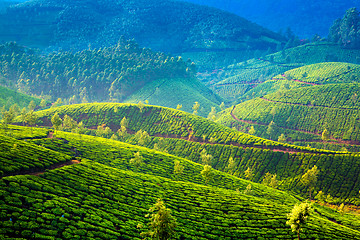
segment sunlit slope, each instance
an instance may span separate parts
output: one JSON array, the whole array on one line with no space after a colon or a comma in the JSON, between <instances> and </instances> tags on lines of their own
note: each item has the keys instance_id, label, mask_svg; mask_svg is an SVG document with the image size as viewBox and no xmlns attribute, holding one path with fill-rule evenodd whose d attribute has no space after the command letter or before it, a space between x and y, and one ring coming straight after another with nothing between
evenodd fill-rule
<instances>
[{"instance_id":1,"label":"sunlit slope","mask_svg":"<svg viewBox=\"0 0 360 240\"><path fill-rule=\"evenodd\" d=\"M162 197L176 219L178 224L176 231L180 238L197 239L241 238L245 239L262 238L273 239L281 237L285 239L294 239L294 234L286 224L286 213L290 211L291 206L283 204L275 204L271 201L226 190L213 188L184 182L176 182L169 179L120 170L84 160L83 163L47 172L39 177L33 176L21 176L2 178L1 183L1 196L8 201L2 201L1 227L2 235L6 237L61 238L65 239L76 238L88 239L96 237L103 239L121 238L126 239L140 239L140 224L146 225L148 220L144 217L157 198ZM302 233L305 238L320 237L324 239L359 239L359 232L324 219L316 213L311 222Z\"/></svg>"},{"instance_id":2,"label":"sunlit slope","mask_svg":"<svg viewBox=\"0 0 360 240\"><path fill-rule=\"evenodd\" d=\"M267 172L277 174L282 189L288 189L306 195L307 190L299 180L302 174L315 165L319 166L320 172L319 180L316 186L316 191L321 190L337 198L351 202L357 201L358 176L360 169L352 166L359 166L359 158L352 155L279 143L254 137L222 126L202 118L171 109L149 106L145 106L141 113L138 105L122 104L85 104L60 107L38 112L41 120L40 125L51 126L49 119L57 112L62 117L67 114L79 122L83 121L87 127L94 128L100 125L109 126L113 131L107 136L109 137L113 134L117 135L118 139L134 144L144 145L150 148L155 148L155 144L166 146L162 148L172 154L197 162L202 163L200 153L204 149L214 157L209 163L216 169L231 173L237 176L244 177L244 172L249 168L253 170L254 176L250 179L260 183ZM115 133L119 127L121 121L125 116L129 122L127 130L130 135L125 138ZM132 134L140 130L148 131L151 140L141 144L139 139ZM230 156L234 158L235 164L233 169L228 168ZM161 138L164 142L160 143ZM95 134L95 130L91 131Z\"/></svg>"},{"instance_id":3,"label":"sunlit slope","mask_svg":"<svg viewBox=\"0 0 360 240\"><path fill-rule=\"evenodd\" d=\"M348 49L344 49L335 44L327 43L312 43L297 47L283 50L279 52L240 63L229 66L222 71L220 81L210 85L214 90L218 94L225 99L237 102L256 97L250 91L269 79L292 69L298 68L306 65L324 62L343 62L360 64L360 60L358 56L360 55L360 50Z\"/></svg>"},{"instance_id":4,"label":"sunlit slope","mask_svg":"<svg viewBox=\"0 0 360 240\"><path fill-rule=\"evenodd\" d=\"M192 112L193 105L197 102L200 104L199 115L206 117L211 110L211 107L215 107L218 112L220 110L219 106L221 103L221 99L201 83L194 79L164 79L155 82L151 82L127 98L126 98L124 102L133 103L137 103L140 101L148 100L150 104L174 108L180 105L182 106L181 110L188 112Z\"/></svg>"},{"instance_id":5,"label":"sunlit slope","mask_svg":"<svg viewBox=\"0 0 360 240\"><path fill-rule=\"evenodd\" d=\"M156 136L171 137L187 139L191 141L205 141L209 142L211 138L217 143L222 144L229 144L245 146L266 146L269 148L298 149L298 147L280 143L256 137L236 131L201 117L178 110L167 108L148 105L125 104L111 103L94 103L90 104L84 104L68 105L37 112L40 120L38 126L52 126L50 119L56 112L62 117L67 114L79 122L82 120L86 127L91 128L95 128L101 125L109 126L113 131L117 131L120 127L121 120L125 117L129 120L128 130L134 132L141 130L145 130L152 136ZM311 149L304 149L302 148L298 150L311 151Z\"/></svg>"},{"instance_id":6,"label":"sunlit slope","mask_svg":"<svg viewBox=\"0 0 360 240\"><path fill-rule=\"evenodd\" d=\"M360 110L359 108L358 97L360 93L360 87L358 83L353 84L333 84L307 87L280 92L271 94L244 102L236 106L232 111L233 117L230 112L223 113L218 122L227 125L241 125L249 127L248 123L256 128L259 126L268 126L272 120L275 123L279 130L276 134L271 136L259 128L259 132L256 135L268 138L277 139L282 132L286 134L286 130L292 130L297 131L301 134L306 133L314 135L312 139L318 139L326 128L332 138L359 142L360 138L358 125ZM300 140L304 137L300 135L298 136L292 136L293 140ZM305 137L306 140L312 140Z\"/></svg>"},{"instance_id":7,"label":"sunlit slope","mask_svg":"<svg viewBox=\"0 0 360 240\"><path fill-rule=\"evenodd\" d=\"M15 91L8 88L6 88L2 86L0 86L0 107L4 106L7 108L16 103L19 107L24 108L22 107L27 107L31 101L34 101L38 106L41 100L38 98L32 97L28 95L18 92Z\"/></svg>"},{"instance_id":8,"label":"sunlit slope","mask_svg":"<svg viewBox=\"0 0 360 240\"><path fill-rule=\"evenodd\" d=\"M256 238L275 239L293 239L295 235L285 223L287 214L298 200L286 193L251 182L253 192L246 194L242 193L250 182L213 170L212 178L206 187L201 175L202 166L196 163L141 147L134 146L119 142L91 136L80 136L76 134L58 132L51 138L34 138L32 142L68 155L77 154L81 163L44 172L37 176L21 175L3 178L0 182L1 202L0 229L4 238L35 238L88 239L96 237L103 239L121 238L126 239L139 239L141 230L138 226L147 224L148 220L144 217L157 198L162 197L179 224L177 228L178 238L197 239L239 238L250 239ZM316 210L301 235L305 239L315 238L330 239L360 239L359 222L350 214L342 216L335 211L315 205ZM128 160L138 151L143 157L143 164L135 169ZM178 176L173 175L173 165L176 159L184 166L184 172ZM20 132L27 131L19 127ZM92 160L84 159L89 156ZM239 191L233 190L239 187Z\"/></svg>"},{"instance_id":9,"label":"sunlit slope","mask_svg":"<svg viewBox=\"0 0 360 240\"><path fill-rule=\"evenodd\" d=\"M66 163L70 161L73 157L47 149L43 147L32 144L28 142L17 139L15 138L22 138L20 139L29 138L46 137L47 135L46 130L37 129L32 133L30 133L30 129L13 127L7 131L7 134L15 137L5 136L2 129L0 136L0 177L19 173L20 172L25 172L29 173L44 170L42 169L48 168L56 164Z\"/></svg>"}]
</instances>

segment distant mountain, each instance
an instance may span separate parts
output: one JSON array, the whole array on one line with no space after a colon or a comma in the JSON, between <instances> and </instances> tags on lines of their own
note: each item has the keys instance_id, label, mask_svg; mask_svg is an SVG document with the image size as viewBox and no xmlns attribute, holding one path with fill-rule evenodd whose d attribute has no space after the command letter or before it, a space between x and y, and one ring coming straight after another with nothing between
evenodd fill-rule
<instances>
[{"instance_id":1,"label":"distant mountain","mask_svg":"<svg viewBox=\"0 0 360 240\"><path fill-rule=\"evenodd\" d=\"M156 0L152 1L140 0L124 1L96 0L92 1L82 0L77 1L67 0L60 1L50 0L33 0L9 7L6 12L0 15L0 42L14 41L27 46L44 48L51 47L66 49L73 49L93 47L102 47L116 44L121 35L128 39L134 38L142 46L149 47L155 50L166 52L177 53L211 52L227 54L227 52L262 51L273 49L284 41L283 37L258 25L236 15L213 8L188 3L169 0Z\"/></svg>"},{"instance_id":2,"label":"distant mountain","mask_svg":"<svg viewBox=\"0 0 360 240\"><path fill-rule=\"evenodd\" d=\"M318 34L325 38L328 34L328 30L334 21L336 19L342 17L344 13L348 8L355 7L360 8L360 2L356 0L334 0L330 1L326 0L286 0L260 0L256 1L238 0L183 0L185 1L214 7L225 10L246 18L256 23L266 27L274 31L285 30L289 27L298 35L301 37L311 37L315 34Z\"/></svg>"}]
</instances>

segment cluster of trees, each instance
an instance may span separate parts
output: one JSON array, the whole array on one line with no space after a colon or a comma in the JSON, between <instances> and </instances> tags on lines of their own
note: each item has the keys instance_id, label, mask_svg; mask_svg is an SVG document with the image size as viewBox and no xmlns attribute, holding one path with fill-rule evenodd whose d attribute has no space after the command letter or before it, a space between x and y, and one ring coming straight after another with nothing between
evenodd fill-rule
<instances>
[{"instance_id":1,"label":"cluster of trees","mask_svg":"<svg viewBox=\"0 0 360 240\"><path fill-rule=\"evenodd\" d=\"M330 29L329 38L332 41L340 44L345 47L350 48L360 48L360 16L359 11L355 8L350 8L342 19L337 19L334 23Z\"/></svg>"},{"instance_id":2,"label":"cluster of trees","mask_svg":"<svg viewBox=\"0 0 360 240\"><path fill-rule=\"evenodd\" d=\"M90 49L77 52L60 52L43 55L13 43L8 43L0 46L0 63L2 66L0 73L6 80L3 84L9 87L15 88L22 92L42 96L46 95L51 97L53 101L61 97L68 103L77 103L93 101L121 101L135 91L139 89L147 83L165 78L180 77L193 77L196 71L194 64L183 61L180 56L175 58L161 53L156 53L149 49L139 47L134 41L121 38L116 46L99 49Z\"/></svg>"}]
</instances>

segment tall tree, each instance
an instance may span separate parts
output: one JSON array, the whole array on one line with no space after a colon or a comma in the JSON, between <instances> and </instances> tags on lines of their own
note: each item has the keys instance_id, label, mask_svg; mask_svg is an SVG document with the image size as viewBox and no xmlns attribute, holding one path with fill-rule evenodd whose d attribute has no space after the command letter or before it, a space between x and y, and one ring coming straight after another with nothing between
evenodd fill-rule
<instances>
[{"instance_id":1,"label":"tall tree","mask_svg":"<svg viewBox=\"0 0 360 240\"><path fill-rule=\"evenodd\" d=\"M316 165L313 165L315 166L311 169L308 169L306 173L302 175L301 180L302 183L306 186L308 186L309 190L309 197L311 201L311 192L314 188L317 181L317 177L319 173L319 171Z\"/></svg>"},{"instance_id":2,"label":"tall tree","mask_svg":"<svg viewBox=\"0 0 360 240\"><path fill-rule=\"evenodd\" d=\"M228 163L228 169L230 173L233 173L235 171L236 167L236 163L233 157L230 157Z\"/></svg>"},{"instance_id":3,"label":"tall tree","mask_svg":"<svg viewBox=\"0 0 360 240\"><path fill-rule=\"evenodd\" d=\"M135 154L134 152L134 158L130 159L130 162L129 163L135 167L137 171L137 169L143 164L143 158L140 154L140 152L136 152Z\"/></svg>"},{"instance_id":4,"label":"tall tree","mask_svg":"<svg viewBox=\"0 0 360 240\"><path fill-rule=\"evenodd\" d=\"M293 232L296 232L298 237L298 240L300 240L300 231L301 229L306 223L311 214L311 207L310 203L306 202L298 205L295 205L291 212L288 215L288 220L286 223L288 226L289 224Z\"/></svg>"},{"instance_id":5,"label":"tall tree","mask_svg":"<svg viewBox=\"0 0 360 240\"><path fill-rule=\"evenodd\" d=\"M324 141L328 141L330 137L329 133L327 129L324 129L323 133L322 131L322 140Z\"/></svg>"},{"instance_id":6,"label":"tall tree","mask_svg":"<svg viewBox=\"0 0 360 240\"><path fill-rule=\"evenodd\" d=\"M201 170L201 174L204 179L206 184L208 184L209 180L210 181L212 177L212 167L209 165L205 165L202 171Z\"/></svg>"},{"instance_id":7,"label":"tall tree","mask_svg":"<svg viewBox=\"0 0 360 240\"><path fill-rule=\"evenodd\" d=\"M176 160L174 162L174 172L175 176L178 176L182 174L184 170L184 166L181 165L180 161Z\"/></svg>"},{"instance_id":8,"label":"tall tree","mask_svg":"<svg viewBox=\"0 0 360 240\"><path fill-rule=\"evenodd\" d=\"M204 148L200 154L200 157L203 165L211 165L212 159L213 161L213 156L207 153L205 149Z\"/></svg>"},{"instance_id":9,"label":"tall tree","mask_svg":"<svg viewBox=\"0 0 360 240\"><path fill-rule=\"evenodd\" d=\"M251 126L249 130L249 134L252 135L254 135L256 133L256 129L255 131L254 126Z\"/></svg>"},{"instance_id":10,"label":"tall tree","mask_svg":"<svg viewBox=\"0 0 360 240\"><path fill-rule=\"evenodd\" d=\"M57 131L61 125L62 124L62 120L59 116L58 113L56 113L52 116L51 120L52 124L55 129L55 131Z\"/></svg>"},{"instance_id":11,"label":"tall tree","mask_svg":"<svg viewBox=\"0 0 360 240\"><path fill-rule=\"evenodd\" d=\"M197 102L195 102L192 108L193 110L193 114L196 115L198 114L198 111L200 107L200 104Z\"/></svg>"},{"instance_id":12,"label":"tall tree","mask_svg":"<svg viewBox=\"0 0 360 240\"><path fill-rule=\"evenodd\" d=\"M27 115L26 116L26 120L27 124L29 124L30 125L31 133L33 132L33 126L35 126L37 121L38 121L38 115L33 111L29 111Z\"/></svg>"},{"instance_id":13,"label":"tall tree","mask_svg":"<svg viewBox=\"0 0 360 240\"><path fill-rule=\"evenodd\" d=\"M159 198L155 204L149 209L149 213L145 216L150 218L149 225L148 223L149 230L140 234L143 237L148 237L154 240L167 240L172 238L176 234L175 229L177 226L176 220L171 214L171 209L166 208L165 204L163 200Z\"/></svg>"}]
</instances>

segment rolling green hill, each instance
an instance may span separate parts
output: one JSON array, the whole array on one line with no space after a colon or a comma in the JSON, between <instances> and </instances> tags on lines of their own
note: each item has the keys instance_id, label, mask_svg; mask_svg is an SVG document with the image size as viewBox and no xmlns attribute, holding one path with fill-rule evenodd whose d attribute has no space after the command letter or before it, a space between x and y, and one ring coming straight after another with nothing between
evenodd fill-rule
<instances>
[{"instance_id":1,"label":"rolling green hill","mask_svg":"<svg viewBox=\"0 0 360 240\"><path fill-rule=\"evenodd\" d=\"M4 177L0 180L1 212L0 232L4 238L68 239L89 239L93 238L110 239L116 238L129 239L140 239L139 233L143 231L139 226L147 224L148 220L144 217L157 198L161 197L176 219L178 225L176 229L178 239L217 239L221 238L266 239L292 239L296 236L286 224L286 215L299 200L284 192L235 177L212 169L212 179L206 187L200 173L202 166L190 161L152 150L102 138L59 132L52 136L38 136L31 140L26 128L16 126L20 140L22 131L28 140L54 150L50 150L71 157L77 153L79 163L51 170L40 172L35 176L23 175ZM335 211L315 204L313 214L301 235L304 239L320 238L325 239L360 239L360 223L353 214L341 215ZM129 162L135 152L140 152L143 157L143 165L135 169ZM185 171L177 177L173 173L174 160L179 160ZM244 193L244 189L251 183L252 192Z\"/></svg>"},{"instance_id":2,"label":"rolling green hill","mask_svg":"<svg viewBox=\"0 0 360 240\"><path fill-rule=\"evenodd\" d=\"M215 77L217 80L210 76L207 78L213 80L206 84L211 87L218 95L228 100L236 103L256 97L261 89L263 83L278 75L283 74L292 69L298 68L306 65L324 62L335 62L360 63L360 50L350 49L344 49L335 44L322 42L303 45L298 47L286 49L276 53L232 65L220 70ZM313 72L315 77L318 72ZM324 70L321 74L327 74ZM202 80L206 83L206 78Z\"/></svg>"},{"instance_id":3,"label":"rolling green hill","mask_svg":"<svg viewBox=\"0 0 360 240\"><path fill-rule=\"evenodd\" d=\"M342 147L348 148L353 151L358 151L358 147L351 145L359 145L359 130L358 128L359 112L358 96L360 93L359 83L344 83L342 84L332 84L307 87L278 92L244 102L222 113L217 122L229 126L237 127L242 131L247 132L252 125L256 131L255 135L267 138L277 139L281 134L285 134L287 140L293 142L306 141L302 143L295 143L302 145L320 146L319 144L313 145L309 142L317 142L321 141L323 132L326 128L330 136L330 142L337 145L326 144L322 146L331 149L339 149ZM268 126L272 120L276 124L275 133L269 135Z\"/></svg>"},{"instance_id":4,"label":"rolling green hill","mask_svg":"<svg viewBox=\"0 0 360 240\"><path fill-rule=\"evenodd\" d=\"M0 107L5 106L6 110L7 109L11 106L16 103L20 108L27 107L31 101L33 101L38 105L40 104L41 100L38 98L32 97L22 93L0 86Z\"/></svg>"},{"instance_id":5,"label":"rolling green hill","mask_svg":"<svg viewBox=\"0 0 360 240\"><path fill-rule=\"evenodd\" d=\"M147 100L153 105L163 106L173 108L175 109L179 104L183 106L181 109L187 112L193 112L192 108L195 102L200 103L200 108L198 112L199 116L207 116L211 109L211 107L215 107L217 111L221 111L219 107L221 99L201 83L194 79L186 79L165 79L149 83L123 101L127 103L136 103Z\"/></svg>"},{"instance_id":6,"label":"rolling green hill","mask_svg":"<svg viewBox=\"0 0 360 240\"><path fill-rule=\"evenodd\" d=\"M100 135L109 137L113 136L123 141L169 152L171 154L191 160L202 164L201 152L205 149L213 158L208 163L216 169L230 173L240 177L245 177L244 171L251 168L254 174L250 179L256 182L261 182L267 172L277 174L280 182L280 188L292 191L306 196L307 190L299 180L302 174L316 164L320 170L319 180L315 188L316 192L321 190L336 198L335 202L343 201L355 203L358 201L357 195L360 182L357 180L359 175L359 168L350 166L359 166L359 159L358 155L297 146L271 141L245 134L225 127L205 119L184 112L171 109L145 105L141 112L138 105L97 103L99 104L84 104L58 107L38 112L40 119L37 125L46 126L51 126L50 119L56 112L62 117L67 114L78 122L82 121L90 134L98 134L97 126L109 127L110 132ZM128 121L127 136L116 132L120 127L120 122L125 116ZM146 141L141 142L135 133L140 130L147 131L150 136ZM230 168L228 163L231 156L234 160L234 167ZM91 153L87 158L96 157L98 153ZM104 155L110 150L104 149ZM40 142L44 145L50 143ZM76 150L81 146L77 145Z\"/></svg>"}]
</instances>

